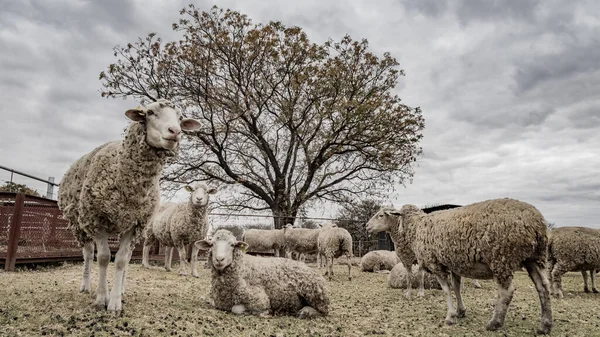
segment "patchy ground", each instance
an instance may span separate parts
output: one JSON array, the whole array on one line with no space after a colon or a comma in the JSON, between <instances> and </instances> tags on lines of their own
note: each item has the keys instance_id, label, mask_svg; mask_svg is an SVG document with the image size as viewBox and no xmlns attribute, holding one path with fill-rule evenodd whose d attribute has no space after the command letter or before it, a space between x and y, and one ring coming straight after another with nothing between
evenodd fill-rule
<instances>
[{"instance_id":1,"label":"patchy ground","mask_svg":"<svg viewBox=\"0 0 600 337\"><path fill-rule=\"evenodd\" d=\"M332 305L329 317L307 321L289 317L265 319L247 316L240 317L211 309L206 301L209 282L209 271L201 268L201 277L197 279L179 277L175 271L169 273L158 267L147 271L138 264L130 265L127 292L123 312L119 315L96 310L92 306L94 295L78 293L82 264L67 264L62 266L10 273L0 272L0 336L60 335L79 336L133 335L138 336L174 335L179 336L357 336L372 335L395 336L475 336L532 335L539 323L539 302L532 284L525 273L518 272L516 278L516 291L503 329L495 333L485 331L485 324L491 316L496 290L492 281L482 281L483 289L474 289L471 282L466 283L464 297L468 316L452 327L441 325L446 309L445 295L439 290L427 290L425 298L408 301L402 297L402 290L388 289L387 274L363 273L353 266L354 281L349 282L345 276L345 266L337 265L335 279L328 284L332 295ZM552 302L555 321L553 336L591 336L600 334L600 294L583 294L581 276L577 273L569 273L563 279L566 299ZM97 280L97 265L93 265L92 286L94 290Z\"/></svg>"}]
</instances>

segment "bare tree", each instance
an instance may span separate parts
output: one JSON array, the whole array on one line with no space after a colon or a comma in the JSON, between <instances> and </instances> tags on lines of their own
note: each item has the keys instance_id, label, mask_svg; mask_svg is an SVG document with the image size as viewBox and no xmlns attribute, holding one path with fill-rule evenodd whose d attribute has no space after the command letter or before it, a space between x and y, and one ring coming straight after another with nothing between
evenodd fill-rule
<instances>
[{"instance_id":1,"label":"bare tree","mask_svg":"<svg viewBox=\"0 0 600 337\"><path fill-rule=\"evenodd\" d=\"M365 224L372 216L376 214L382 206L382 205L379 201L371 199L366 199L356 204L345 204L339 211L337 215L338 221L337 219L338 226L347 229L355 241L362 241L366 242L370 241L370 235L366 230ZM366 250L369 251L377 248L377 242L372 242L371 246L362 247Z\"/></svg>"},{"instance_id":2,"label":"bare tree","mask_svg":"<svg viewBox=\"0 0 600 337\"><path fill-rule=\"evenodd\" d=\"M163 44L153 33L125 47L116 46L114 50L117 61L100 74L103 87L101 94L106 97L133 97L143 100L155 100L160 97L168 98L181 105L186 114L203 121L205 126L182 144L181 154L170 167L163 178L165 182L180 183L201 180L212 180L228 184L239 183L238 193L231 193L223 204L233 210L271 210L275 218L275 227L280 228L293 220L299 209L311 201L350 202L369 195L380 195L397 183L404 183L413 176L412 165L421 152L419 145L424 124L420 109L402 104L400 98L392 92L403 71L398 69L398 62L387 53L380 57L369 51L367 40L355 41L346 35L338 42L328 41L320 45L310 42L300 27L287 27L279 22L254 25L248 17L238 12L214 7L209 12L201 12L191 5L180 12L182 18L172 27L183 35L181 40Z\"/></svg>"}]
</instances>

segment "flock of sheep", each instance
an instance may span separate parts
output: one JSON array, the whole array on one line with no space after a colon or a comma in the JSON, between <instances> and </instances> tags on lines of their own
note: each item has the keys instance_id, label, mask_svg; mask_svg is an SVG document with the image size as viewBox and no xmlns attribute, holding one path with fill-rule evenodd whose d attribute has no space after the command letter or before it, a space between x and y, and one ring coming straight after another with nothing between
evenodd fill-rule
<instances>
[{"instance_id":1,"label":"flock of sheep","mask_svg":"<svg viewBox=\"0 0 600 337\"><path fill-rule=\"evenodd\" d=\"M80 291L90 292L90 265L96 244L99 275L95 305L111 311L120 311L125 290L126 272L134 245L144 238L143 265L148 266L148 250L157 240L166 247L165 268L170 271L172 251L176 246L180 257L180 274L197 276L197 250L208 250L207 266L211 269L211 301L215 308L239 314L247 313L265 317L278 314L292 314L305 319L329 314L330 299L325 278L316 270L303 263L306 254L317 254L319 268L324 261L327 276L331 280L333 259L345 255L348 262L348 279L351 279L352 238L347 231L332 224L324 224L318 229L306 229L290 226L277 230L247 230L239 242L230 231L218 230L209 237L207 231L209 196L217 191L200 182L185 186L191 196L187 203L160 203L159 179L168 158L177 155L183 131L196 131L202 126L197 120L187 119L167 100L161 99L142 108L128 110L125 114L132 122L123 140L104 144L76 161L64 176L58 198L59 206L83 247L84 266ZM494 279L498 286L498 296L492 317L486 326L489 331L502 327L514 291L513 272L525 268L538 292L541 308L540 333L549 333L553 325L550 294L550 278L555 296L562 298L561 275L569 271L581 271L584 278L584 291L589 292L586 271L590 271L592 291L596 293L595 274L600 267L600 231L579 227L559 228L548 232L546 220L534 206L517 200L505 198L485 201L453 209L427 214L412 204L399 208L382 208L366 224L369 233L388 231L396 247L396 252L373 251L362 258L362 271L390 270L389 286L407 288L405 296L411 299L411 289L418 286L421 297L425 288L440 288L446 293L448 306L445 322L450 325L467 313L461 295L462 277L476 279ZM115 257L114 284L109 294L106 277L110 254L107 237L111 234L119 234L120 245ZM254 250L275 250L275 259L244 254L249 247ZM184 245L194 243L189 267ZM456 295L456 308L451 293Z\"/></svg>"}]
</instances>

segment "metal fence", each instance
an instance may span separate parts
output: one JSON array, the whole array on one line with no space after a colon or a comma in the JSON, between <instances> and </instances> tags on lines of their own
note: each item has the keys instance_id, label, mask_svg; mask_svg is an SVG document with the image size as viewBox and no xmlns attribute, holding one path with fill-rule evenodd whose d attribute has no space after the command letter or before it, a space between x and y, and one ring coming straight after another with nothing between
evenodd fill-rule
<instances>
[{"instance_id":1,"label":"metal fence","mask_svg":"<svg viewBox=\"0 0 600 337\"><path fill-rule=\"evenodd\" d=\"M18 193L0 192L0 262L6 270L14 270L16 264L77 260L82 260L82 252L74 235L68 227L68 221L64 219L55 200ZM231 229L235 233L234 228L260 227L271 228L273 221L273 216L244 214L232 215L217 213L210 213L209 220L213 229L217 226ZM360 257L372 250L378 249L393 250L393 244L386 233L379 233L377 240L353 241L353 248L354 256ZM154 260L163 260L165 248L157 243L150 251L150 258ZM300 218L296 221L302 226L336 219L318 218ZM119 245L117 235L111 235L109 239L109 246L112 252L117 252ZM133 252L132 259L141 259L142 253L142 244L137 244ZM174 250L174 258L178 259L177 250ZM191 244L188 248L188 258L191 252Z\"/></svg>"}]
</instances>

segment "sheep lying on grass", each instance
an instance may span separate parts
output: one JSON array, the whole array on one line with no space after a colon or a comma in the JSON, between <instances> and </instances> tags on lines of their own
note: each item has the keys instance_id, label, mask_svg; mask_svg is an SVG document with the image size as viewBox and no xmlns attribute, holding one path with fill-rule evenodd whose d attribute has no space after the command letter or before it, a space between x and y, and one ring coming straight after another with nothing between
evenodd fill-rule
<instances>
[{"instance_id":1,"label":"sheep lying on grass","mask_svg":"<svg viewBox=\"0 0 600 337\"><path fill-rule=\"evenodd\" d=\"M273 250L276 257L280 257L284 251L285 247L284 229L265 230L259 229L249 229L242 234L242 241L246 242L249 246L249 250L253 252L266 252Z\"/></svg>"},{"instance_id":2,"label":"sheep lying on grass","mask_svg":"<svg viewBox=\"0 0 600 337\"><path fill-rule=\"evenodd\" d=\"M318 237L318 257L322 258L316 260L320 268L320 263L318 262L325 260L326 275L330 281L333 275L333 259L343 255L347 256L348 274L348 279L352 281L351 268L351 259L353 255L352 238L349 232L345 229L332 224L323 225Z\"/></svg>"},{"instance_id":3,"label":"sheep lying on grass","mask_svg":"<svg viewBox=\"0 0 600 337\"><path fill-rule=\"evenodd\" d=\"M513 295L513 272L521 267L525 267L537 290L541 305L541 323L538 333L549 333L553 325L548 282L544 270L548 245L546 221L540 212L532 205L516 200L506 198L485 201L454 209L426 214L414 205L405 205L399 210L381 209L368 221L367 228L369 232L377 232L389 227L391 222L397 224L396 235L408 248L417 259L420 266L434 274L447 296L448 308L445 322L452 325L458 317L464 317L466 312L460 292L461 275L471 278L482 279L496 279L499 290L498 297L493 315L486 328L490 330L496 330L503 326L508 307ZM453 289L457 298L458 310L454 310L448 277L451 274Z\"/></svg>"},{"instance_id":4,"label":"sheep lying on grass","mask_svg":"<svg viewBox=\"0 0 600 337\"><path fill-rule=\"evenodd\" d=\"M397 289L407 289L407 273L406 269L402 263L398 263L392 268L388 278L388 284L390 288ZM441 289L441 287L435 276L427 272L424 279L424 289ZM412 267L412 272L415 273L418 271L418 266L414 265ZM418 279L412 278L413 286L417 286Z\"/></svg>"},{"instance_id":5,"label":"sheep lying on grass","mask_svg":"<svg viewBox=\"0 0 600 337\"><path fill-rule=\"evenodd\" d=\"M328 314L330 301L325 279L315 270L300 262L284 258L267 258L243 254L248 246L245 242L236 240L231 232L221 229L214 233L212 240L202 240L195 243L198 248L204 250L209 250L208 259L212 275L211 286L211 298L216 309L230 311L235 314L247 313L267 317L273 314L294 314L301 318L311 318Z\"/></svg>"},{"instance_id":6,"label":"sheep lying on grass","mask_svg":"<svg viewBox=\"0 0 600 337\"><path fill-rule=\"evenodd\" d=\"M570 271L581 271L584 282L584 291L589 292L587 281L587 271L590 271L592 290L596 294L598 291L595 285L595 270L600 269L600 230L592 228L580 227L559 227L550 231L549 236L548 256L549 264L548 269L549 277L552 283L554 295L559 298L563 298L562 279L562 275Z\"/></svg>"},{"instance_id":7,"label":"sheep lying on grass","mask_svg":"<svg viewBox=\"0 0 600 337\"><path fill-rule=\"evenodd\" d=\"M361 259L361 270L364 272L376 272L384 270L391 270L401 261L395 251L380 250L376 250L366 253Z\"/></svg>"},{"instance_id":8,"label":"sheep lying on grass","mask_svg":"<svg viewBox=\"0 0 600 337\"><path fill-rule=\"evenodd\" d=\"M200 123L192 119L183 119L180 112L174 108L170 102L165 100L159 100L141 109L133 109L126 111L125 115L134 122L128 128L123 140L110 142L98 147L75 162L63 177L58 197L58 204L79 242L83 244L84 270L80 291L90 292L90 263L93 259L94 241L98 250L97 257L99 268L99 277L95 305L113 311L120 311L122 307L122 295L125 290L126 268L130 260L133 246L159 204L159 179L167 159L177 154L182 131L192 131L200 128ZM106 276L110 255L108 240L109 234L118 234L120 238L120 245L115 257L115 272L113 286L109 296Z\"/></svg>"},{"instance_id":9,"label":"sheep lying on grass","mask_svg":"<svg viewBox=\"0 0 600 337\"><path fill-rule=\"evenodd\" d=\"M196 183L184 186L190 194L189 201L185 203L163 203L144 231L144 242L142 263L144 267L149 268L149 249L157 241L166 247L165 256L165 270L171 271L172 251L174 246L178 249L180 264L180 275L187 275L187 251L186 246L205 237L207 233L208 225L208 208L210 195L218 191L214 188L210 188L205 184L197 181ZM191 268L193 277L198 277L197 264L198 248L194 245L191 252Z\"/></svg>"}]
</instances>

